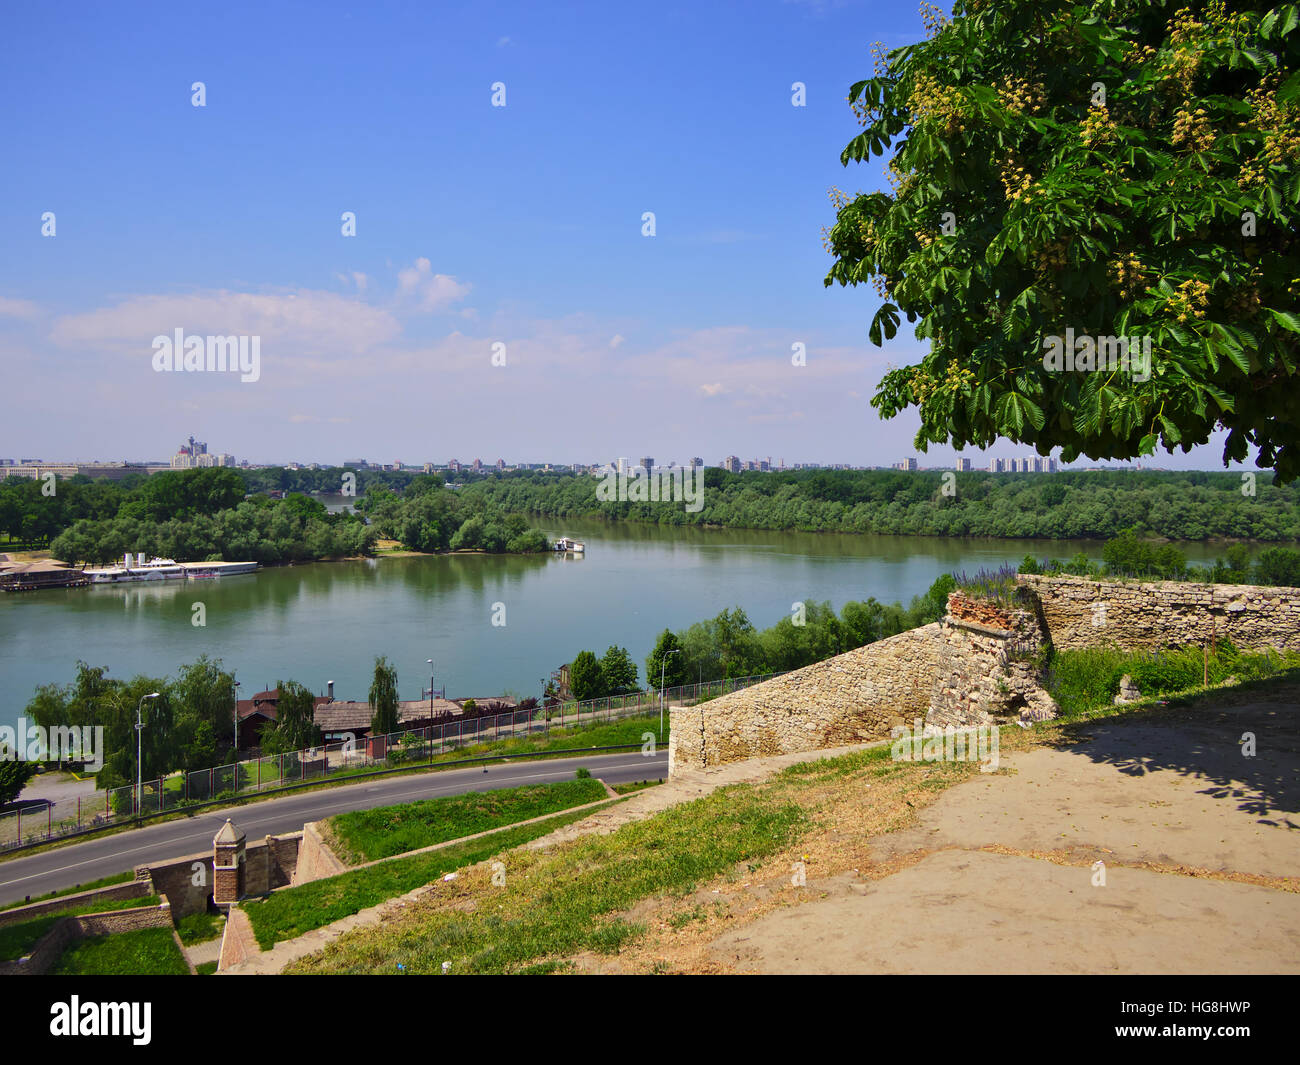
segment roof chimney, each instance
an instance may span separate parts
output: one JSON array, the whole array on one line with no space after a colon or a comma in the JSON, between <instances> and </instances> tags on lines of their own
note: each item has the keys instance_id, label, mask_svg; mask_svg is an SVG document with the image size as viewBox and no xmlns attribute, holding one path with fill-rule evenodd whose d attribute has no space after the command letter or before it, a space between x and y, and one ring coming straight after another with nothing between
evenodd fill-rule
<instances>
[{"instance_id":1,"label":"roof chimney","mask_svg":"<svg viewBox=\"0 0 1300 1065\"><path fill-rule=\"evenodd\" d=\"M327 683L328 698L330 702L334 702L334 681L330 679Z\"/></svg>"}]
</instances>

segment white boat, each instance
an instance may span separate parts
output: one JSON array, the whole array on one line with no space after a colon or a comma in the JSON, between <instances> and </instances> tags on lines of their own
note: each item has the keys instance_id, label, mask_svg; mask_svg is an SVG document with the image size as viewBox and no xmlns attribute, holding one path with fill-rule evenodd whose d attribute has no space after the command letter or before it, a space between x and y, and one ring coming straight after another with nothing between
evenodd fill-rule
<instances>
[{"instance_id":1,"label":"white boat","mask_svg":"<svg viewBox=\"0 0 1300 1065\"><path fill-rule=\"evenodd\" d=\"M156 558L148 559L145 553L139 553L134 564L132 554L128 552L124 556L123 565L96 569L88 569L84 571L91 584L101 584L161 580L184 579L185 573L183 566L171 559Z\"/></svg>"},{"instance_id":2,"label":"white boat","mask_svg":"<svg viewBox=\"0 0 1300 1065\"><path fill-rule=\"evenodd\" d=\"M554 550L558 553L585 554L585 543L566 536L557 540L554 546Z\"/></svg>"},{"instance_id":3,"label":"white boat","mask_svg":"<svg viewBox=\"0 0 1300 1065\"><path fill-rule=\"evenodd\" d=\"M254 562L200 562L180 563L186 577L190 579L210 579L220 577L251 573L258 569L260 563Z\"/></svg>"}]
</instances>

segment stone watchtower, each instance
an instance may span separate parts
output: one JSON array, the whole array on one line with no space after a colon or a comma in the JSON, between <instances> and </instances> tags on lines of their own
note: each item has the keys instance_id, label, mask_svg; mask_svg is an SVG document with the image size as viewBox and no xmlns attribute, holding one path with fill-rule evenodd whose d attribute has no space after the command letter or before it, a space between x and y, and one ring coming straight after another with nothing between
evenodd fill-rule
<instances>
[{"instance_id":1,"label":"stone watchtower","mask_svg":"<svg viewBox=\"0 0 1300 1065\"><path fill-rule=\"evenodd\" d=\"M245 833L235 826L228 818L214 838L214 884L213 901L218 906L234 904L245 894L246 857L245 852Z\"/></svg>"}]
</instances>

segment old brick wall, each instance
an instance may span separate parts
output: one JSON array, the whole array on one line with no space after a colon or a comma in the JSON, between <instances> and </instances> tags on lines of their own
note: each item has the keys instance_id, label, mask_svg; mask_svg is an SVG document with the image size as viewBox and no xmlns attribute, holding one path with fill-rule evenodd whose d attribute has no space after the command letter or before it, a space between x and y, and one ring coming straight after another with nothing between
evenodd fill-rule
<instances>
[{"instance_id":1,"label":"old brick wall","mask_svg":"<svg viewBox=\"0 0 1300 1065\"><path fill-rule=\"evenodd\" d=\"M213 855L210 847L206 852L202 852L164 862L156 863L146 867L155 894L164 895L169 899L178 918L206 911L208 900L213 890Z\"/></svg>"},{"instance_id":2,"label":"old brick wall","mask_svg":"<svg viewBox=\"0 0 1300 1065\"><path fill-rule=\"evenodd\" d=\"M281 837L268 836L262 841L249 843L246 848L245 891L246 895L260 895L291 883L296 869L302 832Z\"/></svg>"},{"instance_id":3,"label":"old brick wall","mask_svg":"<svg viewBox=\"0 0 1300 1065\"><path fill-rule=\"evenodd\" d=\"M755 757L799 752L887 738L892 726L926 716L941 653L938 622L868 645L749 688L692 707L672 709L668 770L719 764Z\"/></svg>"},{"instance_id":4,"label":"old brick wall","mask_svg":"<svg viewBox=\"0 0 1300 1065\"><path fill-rule=\"evenodd\" d=\"M1046 648L1046 632L1036 604L1029 602L1020 607L1002 606L988 601L972 600L955 591L948 598L948 613L941 623L939 663L926 725L963 727L1055 718L1060 710L1040 683Z\"/></svg>"},{"instance_id":5,"label":"old brick wall","mask_svg":"<svg viewBox=\"0 0 1300 1065\"><path fill-rule=\"evenodd\" d=\"M63 910L92 902L146 897L154 892L147 880L134 880L106 887L64 896L5 911L0 911L0 927L33 919L47 913Z\"/></svg>"},{"instance_id":6,"label":"old brick wall","mask_svg":"<svg viewBox=\"0 0 1300 1065\"><path fill-rule=\"evenodd\" d=\"M109 911L101 914L83 915L71 918L79 925L81 936L99 936L139 930L146 928L163 927L172 928L173 922L170 908L165 899L162 904L129 910Z\"/></svg>"},{"instance_id":7,"label":"old brick wall","mask_svg":"<svg viewBox=\"0 0 1300 1065\"><path fill-rule=\"evenodd\" d=\"M1300 649L1300 589L1177 582L1146 582L1022 575L1017 579L1037 595L1052 643L1058 651L1111 643L1127 651L1202 644L1213 638L1229 637L1238 648L1261 650L1265 648Z\"/></svg>"},{"instance_id":8,"label":"old brick wall","mask_svg":"<svg viewBox=\"0 0 1300 1065\"><path fill-rule=\"evenodd\" d=\"M347 865L335 855L321 836L317 822L310 822L304 825L297 854L296 866L290 881L295 886L338 874L347 870Z\"/></svg>"}]
</instances>

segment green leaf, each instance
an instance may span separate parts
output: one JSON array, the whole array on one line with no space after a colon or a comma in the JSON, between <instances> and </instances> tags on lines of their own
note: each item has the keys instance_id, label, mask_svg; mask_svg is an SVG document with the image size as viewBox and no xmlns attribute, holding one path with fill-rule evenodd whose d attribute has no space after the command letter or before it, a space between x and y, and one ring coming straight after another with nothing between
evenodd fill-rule
<instances>
[{"instance_id":1,"label":"green leaf","mask_svg":"<svg viewBox=\"0 0 1300 1065\"><path fill-rule=\"evenodd\" d=\"M1300 333L1300 316L1293 312L1280 311L1272 308L1266 308L1274 319L1279 324L1285 329L1296 333Z\"/></svg>"}]
</instances>

